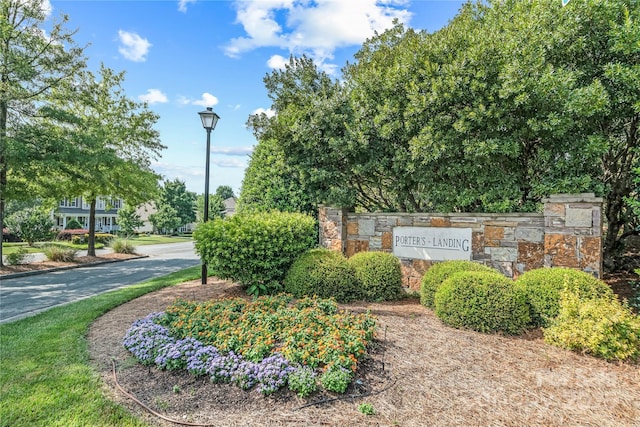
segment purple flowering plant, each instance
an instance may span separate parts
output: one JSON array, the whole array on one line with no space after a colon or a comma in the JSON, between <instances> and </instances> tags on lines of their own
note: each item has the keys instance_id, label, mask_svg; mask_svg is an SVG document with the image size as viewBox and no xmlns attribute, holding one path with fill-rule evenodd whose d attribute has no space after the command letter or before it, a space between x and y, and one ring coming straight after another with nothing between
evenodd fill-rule
<instances>
[{"instance_id":1,"label":"purple flowering plant","mask_svg":"<svg viewBox=\"0 0 640 427\"><path fill-rule=\"evenodd\" d=\"M356 315L338 311L337 303L330 299L307 298L294 302L289 294L257 298L250 302L239 298L196 303L178 300L163 313L153 313L135 322L124 337L123 345L143 364L169 370L185 369L195 375L208 375L213 382L232 383L246 390L255 387L264 395L268 395L287 385L290 376L298 378L304 368L305 390L315 390L316 374L310 375L308 370L329 373L330 377L340 376L340 387L325 386L328 390L344 392L354 373L359 359L365 354L366 346L373 338L375 331L375 320L369 313ZM300 394L298 381L292 381L289 388Z\"/></svg>"}]
</instances>

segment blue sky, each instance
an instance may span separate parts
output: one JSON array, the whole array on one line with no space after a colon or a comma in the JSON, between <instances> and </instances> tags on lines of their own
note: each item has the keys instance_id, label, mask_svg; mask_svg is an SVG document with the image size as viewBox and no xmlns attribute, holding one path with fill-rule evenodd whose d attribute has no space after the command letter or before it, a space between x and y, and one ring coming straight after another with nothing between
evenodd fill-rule
<instances>
[{"instance_id":1,"label":"blue sky","mask_svg":"<svg viewBox=\"0 0 640 427\"><path fill-rule=\"evenodd\" d=\"M69 18L68 29L78 29L74 39L80 45L88 45L85 51L91 69L97 70L101 63L117 71L126 71L124 87L128 96L139 101L147 101L150 109L160 115L156 128L166 149L152 167L166 179L184 181L188 189L199 194L204 192L206 135L197 113L211 106L221 118L212 134L210 188L212 192L220 185L229 185L238 196L249 156L257 141L245 126L248 116L257 111L268 110L271 104L262 81L266 74L283 65L290 55L308 54L324 70L339 78L341 69L367 38L390 27L394 18L413 28L432 32L444 26L457 12L464 2L449 0L254 0L250 1L224 0L50 0L53 18L65 13Z\"/></svg>"}]
</instances>

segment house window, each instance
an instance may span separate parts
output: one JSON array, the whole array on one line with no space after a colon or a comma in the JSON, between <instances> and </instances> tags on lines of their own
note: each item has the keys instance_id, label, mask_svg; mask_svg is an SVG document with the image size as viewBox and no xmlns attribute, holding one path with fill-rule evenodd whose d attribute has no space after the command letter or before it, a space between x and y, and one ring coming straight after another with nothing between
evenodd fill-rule
<instances>
[{"instance_id":1,"label":"house window","mask_svg":"<svg viewBox=\"0 0 640 427\"><path fill-rule=\"evenodd\" d=\"M68 199L70 198L65 198L61 201L60 202L60 207L79 207L78 198L74 198Z\"/></svg>"}]
</instances>

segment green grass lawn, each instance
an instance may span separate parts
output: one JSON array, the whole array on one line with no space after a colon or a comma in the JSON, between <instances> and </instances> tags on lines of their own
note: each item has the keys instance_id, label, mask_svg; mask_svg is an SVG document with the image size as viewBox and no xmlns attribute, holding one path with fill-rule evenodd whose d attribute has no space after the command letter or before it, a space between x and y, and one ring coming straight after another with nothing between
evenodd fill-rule
<instances>
[{"instance_id":1,"label":"green grass lawn","mask_svg":"<svg viewBox=\"0 0 640 427\"><path fill-rule=\"evenodd\" d=\"M6 324L0 325L0 426L144 426L143 422L130 414L122 407L108 400L101 389L101 380L98 373L89 365L89 356L86 338L89 325L98 317L117 306L149 292L200 277L200 267L196 266L176 273L46 311L35 316Z\"/></svg>"},{"instance_id":2,"label":"green grass lawn","mask_svg":"<svg viewBox=\"0 0 640 427\"><path fill-rule=\"evenodd\" d=\"M134 246L151 245L158 244L171 243L175 243L191 241L193 239L190 237L170 236L156 235L151 235L149 236L132 236L130 239Z\"/></svg>"}]
</instances>

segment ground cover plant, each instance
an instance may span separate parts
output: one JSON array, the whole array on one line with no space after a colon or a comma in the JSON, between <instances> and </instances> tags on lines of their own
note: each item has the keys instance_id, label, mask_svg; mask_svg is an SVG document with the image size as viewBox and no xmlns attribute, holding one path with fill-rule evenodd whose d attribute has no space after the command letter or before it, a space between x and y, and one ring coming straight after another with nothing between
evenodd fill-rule
<instances>
[{"instance_id":1,"label":"ground cover plant","mask_svg":"<svg viewBox=\"0 0 640 427\"><path fill-rule=\"evenodd\" d=\"M141 426L145 424L105 396L95 371L90 365L88 345L86 337L89 326L99 317L115 307L152 291L199 277L200 267L185 270L116 291L106 293L74 303L52 309L32 317L0 325L0 347L2 351L0 362L0 426Z\"/></svg>"},{"instance_id":2,"label":"ground cover plant","mask_svg":"<svg viewBox=\"0 0 640 427\"><path fill-rule=\"evenodd\" d=\"M195 375L208 375L213 382L232 383L243 389L250 389L256 385L262 394L268 395L285 386L292 375L290 389L301 396L309 395L317 386L315 379L328 391L343 393L351 382L359 361L365 356L368 344L374 339L375 319L367 313L353 314L339 311L335 300L312 297L294 301L291 295L281 294L276 296L262 296L250 302L241 298L226 299L203 302L176 301L162 313L153 313L135 322L124 337L123 344L141 363L168 370L186 370Z\"/></svg>"}]
</instances>

